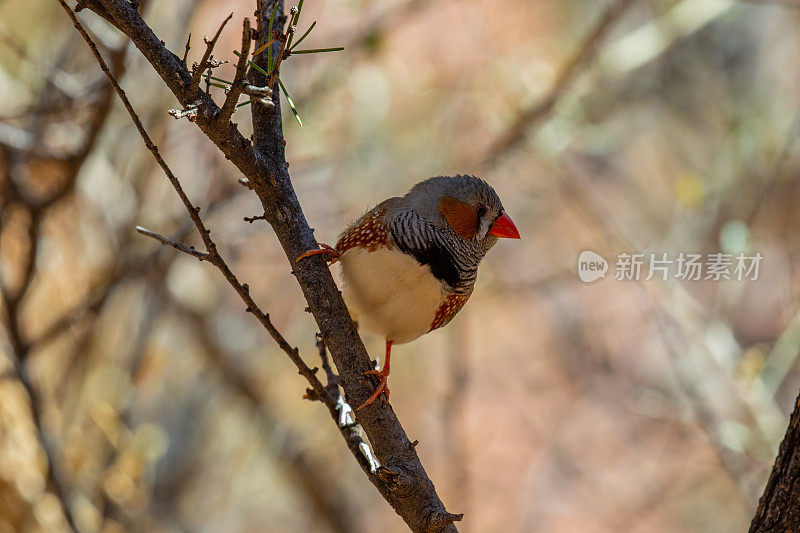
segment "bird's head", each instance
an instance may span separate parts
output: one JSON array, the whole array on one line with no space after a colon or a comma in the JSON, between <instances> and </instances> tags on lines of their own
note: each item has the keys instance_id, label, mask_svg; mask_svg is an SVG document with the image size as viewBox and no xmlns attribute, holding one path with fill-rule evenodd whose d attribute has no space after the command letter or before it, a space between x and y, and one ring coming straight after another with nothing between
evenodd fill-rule
<instances>
[{"instance_id":1,"label":"bird's head","mask_svg":"<svg viewBox=\"0 0 800 533\"><path fill-rule=\"evenodd\" d=\"M407 202L431 224L443 231L454 234L485 252L501 238L519 239L520 235L514 224L504 210L498 195L488 183L476 177L464 175L459 175L452 177L433 177L417 184L406 195Z\"/></svg>"}]
</instances>

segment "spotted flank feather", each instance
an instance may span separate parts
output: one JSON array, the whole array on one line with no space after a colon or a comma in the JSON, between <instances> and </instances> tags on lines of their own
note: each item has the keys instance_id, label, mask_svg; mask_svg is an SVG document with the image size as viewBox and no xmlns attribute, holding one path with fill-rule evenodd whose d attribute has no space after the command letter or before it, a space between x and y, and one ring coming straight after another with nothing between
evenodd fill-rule
<instances>
[{"instance_id":1,"label":"spotted flank feather","mask_svg":"<svg viewBox=\"0 0 800 533\"><path fill-rule=\"evenodd\" d=\"M457 293L448 295L443 301L436 313L430 327L429 332L444 326L450 322L466 303L470 296L471 292L464 294Z\"/></svg>"},{"instance_id":2,"label":"spotted flank feather","mask_svg":"<svg viewBox=\"0 0 800 533\"><path fill-rule=\"evenodd\" d=\"M389 246L391 242L391 236L384 222L384 217L386 213L385 208L379 205L375 208L363 216L352 226L348 228L338 241L336 248L341 254L348 250L357 246L365 248L371 252L381 247Z\"/></svg>"}]
</instances>

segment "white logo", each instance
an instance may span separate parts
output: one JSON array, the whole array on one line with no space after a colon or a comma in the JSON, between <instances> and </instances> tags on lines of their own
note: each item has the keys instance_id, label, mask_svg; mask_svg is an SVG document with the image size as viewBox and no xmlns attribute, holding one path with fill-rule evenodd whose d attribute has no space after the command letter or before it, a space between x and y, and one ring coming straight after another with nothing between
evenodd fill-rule
<instances>
[{"instance_id":1,"label":"white logo","mask_svg":"<svg viewBox=\"0 0 800 533\"><path fill-rule=\"evenodd\" d=\"M604 277L608 269L608 262L600 255L592 251L586 250L579 255L578 262L578 275L581 281L585 283L589 283Z\"/></svg>"}]
</instances>

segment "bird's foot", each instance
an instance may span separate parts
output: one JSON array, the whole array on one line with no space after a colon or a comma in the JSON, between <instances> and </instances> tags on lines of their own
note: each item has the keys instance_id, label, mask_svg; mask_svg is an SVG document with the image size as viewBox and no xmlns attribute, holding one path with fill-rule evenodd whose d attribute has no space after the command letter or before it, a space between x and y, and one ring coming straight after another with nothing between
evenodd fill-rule
<instances>
[{"instance_id":1,"label":"bird's foot","mask_svg":"<svg viewBox=\"0 0 800 533\"><path fill-rule=\"evenodd\" d=\"M388 402L389 398L389 393L388 382L389 370L386 366L381 370L371 370L364 373L364 375L373 375L378 376L380 380L378 385L373 393L362 405L356 409L359 410L375 401L383 391Z\"/></svg>"},{"instance_id":2,"label":"bird's foot","mask_svg":"<svg viewBox=\"0 0 800 533\"><path fill-rule=\"evenodd\" d=\"M327 254L331 257L327 261L331 264L335 263L339 258L342 254L337 249L329 245L322 243L317 243L320 247L319 249L311 250L305 252L296 258L297 262L298 261L305 258L320 254Z\"/></svg>"}]
</instances>

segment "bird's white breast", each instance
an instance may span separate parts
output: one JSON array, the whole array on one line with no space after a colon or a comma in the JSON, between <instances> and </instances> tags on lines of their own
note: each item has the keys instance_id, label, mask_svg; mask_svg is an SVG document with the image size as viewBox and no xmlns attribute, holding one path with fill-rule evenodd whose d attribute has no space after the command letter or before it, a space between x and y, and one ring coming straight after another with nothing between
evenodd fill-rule
<instances>
[{"instance_id":1,"label":"bird's white breast","mask_svg":"<svg viewBox=\"0 0 800 533\"><path fill-rule=\"evenodd\" d=\"M344 280L343 295L353 317L361 327L378 334L397 344L409 342L428 332L435 315L445 296L442 283L431 272L428 266L421 265L411 256L397 250L383 247L370 251L362 247L354 247L343 253L339 260Z\"/></svg>"}]
</instances>

